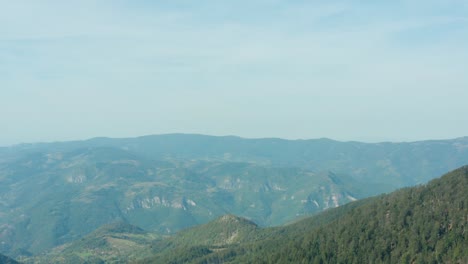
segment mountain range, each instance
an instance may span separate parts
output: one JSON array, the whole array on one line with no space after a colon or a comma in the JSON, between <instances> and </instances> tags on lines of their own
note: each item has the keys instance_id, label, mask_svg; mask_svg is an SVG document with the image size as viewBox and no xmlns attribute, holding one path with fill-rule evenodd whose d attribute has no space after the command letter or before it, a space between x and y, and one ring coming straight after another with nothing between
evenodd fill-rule
<instances>
[{"instance_id":1,"label":"mountain range","mask_svg":"<svg viewBox=\"0 0 468 264\"><path fill-rule=\"evenodd\" d=\"M203 224L227 214L233 214L244 218L260 227L276 226L360 199L404 187L423 183L443 173L468 163L468 138L402 143L378 143L340 142L327 139L307 140L251 139L197 135L172 134L123 139L97 138L83 141L29 144L0 148L0 252L18 258L31 257L95 234L99 227L121 223L137 226L150 233L134 234L142 244L192 226Z\"/></svg>"},{"instance_id":2,"label":"mountain range","mask_svg":"<svg viewBox=\"0 0 468 264\"><path fill-rule=\"evenodd\" d=\"M57 248L47 255L29 259L28 263L146 263L391 263L468 263L468 240L466 239L467 213L468 166L464 166L424 185L403 189L387 194L352 202L337 208L331 208L325 211L283 226L262 228L250 220L233 215L224 215L208 223L190 228L169 236L158 236L126 223L118 223L104 226L82 239Z\"/></svg>"}]
</instances>

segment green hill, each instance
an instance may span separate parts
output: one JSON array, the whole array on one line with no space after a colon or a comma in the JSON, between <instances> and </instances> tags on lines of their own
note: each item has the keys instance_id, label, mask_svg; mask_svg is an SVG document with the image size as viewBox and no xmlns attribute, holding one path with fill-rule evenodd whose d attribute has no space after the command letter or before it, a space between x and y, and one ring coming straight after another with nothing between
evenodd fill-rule
<instances>
[{"instance_id":1,"label":"green hill","mask_svg":"<svg viewBox=\"0 0 468 264\"><path fill-rule=\"evenodd\" d=\"M32 258L24 259L25 263L108 263L126 263L131 259L135 259L140 256L135 252L143 252L148 249L152 241L158 238L156 234L147 232L135 226L122 222L118 222L105 225L88 235L71 243L60 246L56 248L47 254Z\"/></svg>"},{"instance_id":2,"label":"green hill","mask_svg":"<svg viewBox=\"0 0 468 264\"><path fill-rule=\"evenodd\" d=\"M425 185L400 190L393 193L363 200L334 209L281 228L270 228L257 232L257 238L216 250L208 246L201 248L197 245L191 248L166 253L165 263L468 263L468 242L466 238L468 190L468 166L465 166ZM158 256L143 261L143 263L157 263Z\"/></svg>"},{"instance_id":3,"label":"green hill","mask_svg":"<svg viewBox=\"0 0 468 264\"><path fill-rule=\"evenodd\" d=\"M259 228L256 224L246 219L232 215L225 215L207 224L198 226L179 232L178 235L170 239L172 244L175 244L179 246L189 246L195 243L199 245L205 245L222 246L239 243L245 241L249 241Z\"/></svg>"},{"instance_id":4,"label":"green hill","mask_svg":"<svg viewBox=\"0 0 468 264\"><path fill-rule=\"evenodd\" d=\"M152 252L146 252L145 256L153 254L149 262L154 263L185 263L197 257L217 251L224 250L230 246L234 245L238 245L242 243L255 240L261 237L262 230L254 223L246 219L232 215L224 215L214 221L182 231L168 238L154 241L151 247Z\"/></svg>"}]
</instances>

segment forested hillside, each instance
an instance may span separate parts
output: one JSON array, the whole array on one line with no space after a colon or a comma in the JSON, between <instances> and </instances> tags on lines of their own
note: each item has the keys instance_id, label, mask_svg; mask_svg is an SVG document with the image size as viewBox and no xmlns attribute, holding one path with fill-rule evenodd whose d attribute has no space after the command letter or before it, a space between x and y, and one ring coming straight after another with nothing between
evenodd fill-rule
<instances>
[{"instance_id":1,"label":"forested hillside","mask_svg":"<svg viewBox=\"0 0 468 264\"><path fill-rule=\"evenodd\" d=\"M163 256L167 263L201 263L369 263L468 263L468 245L466 229L468 224L468 210L467 206L468 196L468 167L465 166L425 185L400 190L390 194L368 199L331 210L282 228L274 228L263 230L258 237L245 242L221 247L208 244L194 246L181 251L170 251L148 259L141 263L155 263Z\"/></svg>"}]
</instances>

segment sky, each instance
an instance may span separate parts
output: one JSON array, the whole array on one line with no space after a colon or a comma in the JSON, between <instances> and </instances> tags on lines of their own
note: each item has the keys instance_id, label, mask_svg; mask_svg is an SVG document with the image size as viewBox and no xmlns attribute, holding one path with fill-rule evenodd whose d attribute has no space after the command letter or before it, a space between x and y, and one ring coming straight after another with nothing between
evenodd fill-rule
<instances>
[{"instance_id":1,"label":"sky","mask_svg":"<svg viewBox=\"0 0 468 264\"><path fill-rule=\"evenodd\" d=\"M0 146L22 143L76 140L101 136L110 137L130 137L154 134L177 133L194 133L214 135L234 135L251 138L276 137L291 139L327 138L368 142L389 141L410 141L468 136L468 0L323 1L283 0L192 1L188 0L155 1L143 0L72 0L68 1L0 0Z\"/></svg>"}]
</instances>

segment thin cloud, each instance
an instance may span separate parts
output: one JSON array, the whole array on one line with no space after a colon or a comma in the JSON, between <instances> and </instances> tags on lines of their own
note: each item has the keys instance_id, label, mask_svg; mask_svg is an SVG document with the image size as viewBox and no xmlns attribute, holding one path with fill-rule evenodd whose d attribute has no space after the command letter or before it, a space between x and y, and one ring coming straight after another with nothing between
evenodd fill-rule
<instances>
[{"instance_id":1,"label":"thin cloud","mask_svg":"<svg viewBox=\"0 0 468 264\"><path fill-rule=\"evenodd\" d=\"M242 136L319 137L334 137L344 139L375 137L392 139L391 131L379 128L379 119L402 119L401 128L420 117L426 128L423 132L412 127L409 136L399 135L394 137L427 138L430 125L455 111L468 112L460 100L467 97L463 89L468 85L468 77L464 74L468 57L468 29L465 3L452 1L448 3L435 1L407 1L363 3L356 1L332 1L324 3L317 1L276 1L196 2L178 1L163 3L143 1L11 1L3 3L0 12L0 69L2 96L0 100L0 120L8 120L9 130L3 142L13 141L18 132L40 129L45 138L72 134L79 138L93 135L126 136L130 130L119 124L131 123L136 134L208 131L218 134L237 134ZM458 124L455 119L436 135L458 136L468 128L461 126L463 115L459 115ZM434 97L443 101L440 107L425 111L414 110L410 105L411 100L428 105ZM29 116L46 118L50 128L28 125ZM349 119L360 123L344 131L336 124ZM454 95L458 108L450 108L448 99L443 93ZM303 124L302 131L288 132L293 122ZM56 132L52 129L63 124L69 124ZM263 126L251 128L261 118ZM432 116L439 118L431 123L427 121ZM169 124L164 130L156 124ZM81 113L91 118L80 119ZM75 116L72 122L66 116ZM323 124L319 130L315 124ZM86 131L82 127L93 127Z\"/></svg>"}]
</instances>

